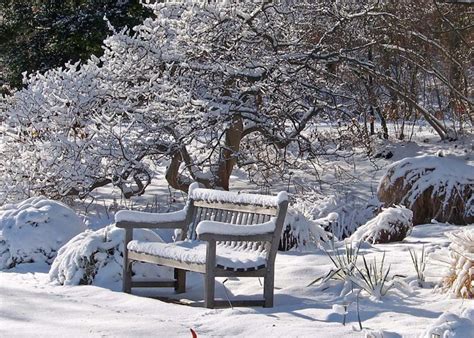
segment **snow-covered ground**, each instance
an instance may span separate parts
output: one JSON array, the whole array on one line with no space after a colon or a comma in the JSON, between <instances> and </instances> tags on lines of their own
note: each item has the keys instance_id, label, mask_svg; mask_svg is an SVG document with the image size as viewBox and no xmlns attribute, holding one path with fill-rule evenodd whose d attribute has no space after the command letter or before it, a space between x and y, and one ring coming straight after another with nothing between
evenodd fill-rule
<instances>
[{"instance_id":1,"label":"snow-covered ground","mask_svg":"<svg viewBox=\"0 0 474 338\"><path fill-rule=\"evenodd\" d=\"M427 253L435 252L442 255L450 243L445 233L460 229L459 225L427 224L414 227L412 234L401 242L386 244L363 244L360 251L370 262L375 256L379 261L385 251L385 264L391 264L390 277L395 276L399 283L379 300L361 292L359 303L359 313L364 331L359 330L355 299L348 295L342 282L332 280L322 284L307 285L317 278L326 275L333 265L323 250L309 247L302 251L279 252L276 261L275 292L275 308L255 308L206 309L202 307L203 279L199 274L189 274L186 293L178 298L195 301L191 306L170 303L143 296L162 296L177 297L170 289L154 290L138 290L136 296L120 293L120 281L102 279L94 286L61 286L51 281L48 273L50 266L46 263L24 263L0 272L0 337L63 336L77 337L88 336L134 337L139 336L174 336L191 337L191 328L200 336L224 336L269 337L277 336L346 337L431 337L431 333L439 333L448 337L474 337L474 300L457 299L436 290L435 285L441 274L441 269L435 260L428 262L427 279L421 288L415 278L416 274L408 249L421 253L423 246ZM337 160L325 164L320 176L325 194L344 191L346 207L356 208L355 198L368 200L374 193L384 167L404 157L444 152L446 156L461 159L470 165L474 164L474 143L472 138L455 143L435 142L430 135L421 135L417 142L393 142L381 145L381 149L393 151L393 157L387 160L345 162ZM129 208L165 211L179 210L183 196L178 192L169 192L164 180L158 179L146 194L127 203L120 201L111 189L101 189L95 193L95 200L76 204L75 208L85 219L89 228L98 229L109 224L118 204ZM258 279L232 279L217 278L216 297L223 299L239 297L260 297L263 289ZM236 171L232 179L232 189L258 190L246 182L243 172ZM314 183L316 179L296 172L289 188L291 194L299 186ZM344 167L351 176L335 178L335 166ZM339 306L347 305L346 325L342 325L343 318ZM170 234L159 233L166 240L170 240ZM285 182L274 190L288 187ZM333 210L327 208L323 217ZM474 229L473 224L463 229ZM158 174L165 169L158 167Z\"/></svg>"},{"instance_id":2,"label":"snow-covered ground","mask_svg":"<svg viewBox=\"0 0 474 338\"><path fill-rule=\"evenodd\" d=\"M50 284L46 266L27 264L0 274L0 336L66 336L191 336L190 327L200 336L229 336L238 335L248 337L298 336L350 337L364 336L368 332L383 333L383 337L418 336L424 333L444 312L449 311L458 316L466 310L474 307L473 300L453 299L428 287L422 288L413 283L404 289L393 289L379 301L363 295L360 300L359 310L364 332L359 332L355 304L349 305L346 325L342 326L342 316L333 310L333 304L343 304L348 300L341 296L342 283L334 281L323 286L306 286L317 277L325 274L333 265L321 250L307 253L296 252L278 253L276 262L275 307L270 309L258 308L210 309L168 303L95 286L59 286ZM386 251L386 262L391 264L393 274L408 276L408 281L414 278L415 271L410 259L408 247L420 251L423 244L428 252L448 246L444 233L458 228L454 226L430 224L416 227L411 235L403 243L364 246L360 253L380 257ZM260 295L262 288L256 278L225 282L231 300L238 295ZM197 301L202 298L202 277L193 273L189 279L189 291L180 297ZM218 278L217 295L226 300L222 278ZM160 295L172 295L172 291L159 290ZM155 295L158 293L146 290L140 294ZM464 326L464 333L474 333ZM111 289L117 289L118 285L111 285Z\"/></svg>"}]
</instances>

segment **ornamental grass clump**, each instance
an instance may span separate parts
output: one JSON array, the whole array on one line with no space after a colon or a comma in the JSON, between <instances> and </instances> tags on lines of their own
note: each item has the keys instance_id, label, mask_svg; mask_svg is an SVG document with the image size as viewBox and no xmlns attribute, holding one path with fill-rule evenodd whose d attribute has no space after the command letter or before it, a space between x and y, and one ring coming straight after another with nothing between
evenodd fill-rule
<instances>
[{"instance_id":1,"label":"ornamental grass clump","mask_svg":"<svg viewBox=\"0 0 474 338\"><path fill-rule=\"evenodd\" d=\"M424 246L423 245L422 250L420 256L416 253L416 251L410 248L408 249L411 257L411 259L415 269L419 286L422 286L425 281L425 273L427 258Z\"/></svg>"},{"instance_id":2,"label":"ornamental grass clump","mask_svg":"<svg viewBox=\"0 0 474 338\"><path fill-rule=\"evenodd\" d=\"M393 279L389 280L390 266L385 266L385 252L383 255L381 261L377 261L376 257L369 263L363 255L362 257L363 263L362 267L358 267L357 264L361 242L357 242L355 246L350 242L345 244L344 250L340 250L334 247L334 243L332 241L332 251L325 251L332 262L334 266L326 275L318 278L311 282L308 287L320 281L324 283L331 279L334 279L352 283L352 290L354 286L365 291L371 296L378 299L384 296L393 285Z\"/></svg>"},{"instance_id":3,"label":"ornamental grass clump","mask_svg":"<svg viewBox=\"0 0 474 338\"><path fill-rule=\"evenodd\" d=\"M362 242L358 242L356 246L353 246L352 242L345 244L344 250L340 250L337 248L335 248L334 241L331 241L331 251L324 250L326 254L330 259L335 266L324 276L318 278L311 282L308 286L310 286L320 281L325 282L331 279L334 279L346 281L352 275L357 263L360 246Z\"/></svg>"},{"instance_id":4,"label":"ornamental grass clump","mask_svg":"<svg viewBox=\"0 0 474 338\"><path fill-rule=\"evenodd\" d=\"M449 250L448 269L442 280L441 289L445 292L449 293L457 297L467 298L471 299L474 298L474 229L470 229L447 233L447 237L452 241L448 248Z\"/></svg>"},{"instance_id":5,"label":"ornamental grass clump","mask_svg":"<svg viewBox=\"0 0 474 338\"><path fill-rule=\"evenodd\" d=\"M389 281L390 266L386 267L384 266L385 260L385 251L379 264L375 256L372 262L368 263L364 256L362 256L363 264L362 268L355 266L355 273L350 275L350 280L361 289L364 290L370 295L378 299L384 296L393 285L393 280Z\"/></svg>"}]
</instances>

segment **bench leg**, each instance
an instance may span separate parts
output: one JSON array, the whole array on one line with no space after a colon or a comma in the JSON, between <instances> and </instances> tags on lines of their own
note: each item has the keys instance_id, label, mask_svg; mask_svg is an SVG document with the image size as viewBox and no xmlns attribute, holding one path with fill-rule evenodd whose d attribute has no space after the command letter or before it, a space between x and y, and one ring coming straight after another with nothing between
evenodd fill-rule
<instances>
[{"instance_id":1,"label":"bench leg","mask_svg":"<svg viewBox=\"0 0 474 338\"><path fill-rule=\"evenodd\" d=\"M125 261L124 259L123 275L122 288L123 292L127 293L131 293L131 260L130 262L127 258Z\"/></svg>"},{"instance_id":2,"label":"bench leg","mask_svg":"<svg viewBox=\"0 0 474 338\"><path fill-rule=\"evenodd\" d=\"M204 298L206 308L214 308L215 284L216 255L216 240L211 240L207 242L206 259L206 271L204 277L204 287L205 291Z\"/></svg>"},{"instance_id":3,"label":"bench leg","mask_svg":"<svg viewBox=\"0 0 474 338\"><path fill-rule=\"evenodd\" d=\"M264 307L273 307L274 289L274 275L273 271L267 271L267 272L264 278Z\"/></svg>"},{"instance_id":4,"label":"bench leg","mask_svg":"<svg viewBox=\"0 0 474 338\"><path fill-rule=\"evenodd\" d=\"M205 280L205 296L204 294L205 299L204 300L205 304L204 304L206 308L214 308L215 287L215 278L213 274L211 275L205 274L204 278Z\"/></svg>"},{"instance_id":5,"label":"bench leg","mask_svg":"<svg viewBox=\"0 0 474 338\"><path fill-rule=\"evenodd\" d=\"M133 236L133 229L129 228L128 227L125 231L124 242L123 263L122 290L126 293L131 293L131 281L132 283L131 277L132 279L131 272L131 262L128 258L128 252L127 247L128 243L132 240Z\"/></svg>"},{"instance_id":6,"label":"bench leg","mask_svg":"<svg viewBox=\"0 0 474 338\"><path fill-rule=\"evenodd\" d=\"M176 293L184 293L186 288L186 271L181 269L177 269L175 268L174 270L175 286L174 288Z\"/></svg>"}]
</instances>

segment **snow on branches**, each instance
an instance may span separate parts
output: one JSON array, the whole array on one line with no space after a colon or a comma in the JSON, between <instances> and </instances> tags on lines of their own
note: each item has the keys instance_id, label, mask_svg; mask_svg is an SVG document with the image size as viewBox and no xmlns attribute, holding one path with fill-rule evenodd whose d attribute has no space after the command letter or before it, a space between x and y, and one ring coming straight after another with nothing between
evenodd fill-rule
<instances>
[{"instance_id":1,"label":"snow on branches","mask_svg":"<svg viewBox=\"0 0 474 338\"><path fill-rule=\"evenodd\" d=\"M338 55L329 53L331 46L322 35L330 35L338 20L336 14L326 13L327 32L317 27L319 39L316 43L311 33L305 32L305 19L319 11L318 5L291 9L283 4L264 3L260 6L244 2L237 7L230 4L213 5L153 4L156 18L149 18L131 31L125 29L104 40L104 55L99 58L93 56L84 64L67 64L61 68L25 76L26 87L7 99L7 114L0 133L2 137L0 170L4 200L12 200L38 193L57 198L69 195L84 197L95 188L111 183L119 187L126 197L143 193L153 174L143 159L163 156L171 160L166 178L173 187L186 190L193 179L208 187L217 186L228 188L229 177L235 165L248 167L249 172L276 169L290 157L285 150L291 144L297 149L296 154L315 153L319 145L311 140L316 134L310 122L329 108L337 108L342 96L340 85L328 78L327 65Z\"/></svg>"},{"instance_id":2,"label":"snow on branches","mask_svg":"<svg viewBox=\"0 0 474 338\"><path fill-rule=\"evenodd\" d=\"M186 191L193 180L207 187L229 188L229 179L235 165L244 168L254 182L269 185L269 176L279 177L291 167L299 167L318 156L344 151L348 137L340 132L340 139L323 137L316 122L331 121L344 128L357 123L356 118L371 99L361 105L360 98L366 96L361 81L367 83L366 71L376 77L366 51L376 42L367 31L367 22L389 14L376 12L378 8L371 1L359 4L319 2L288 3L267 1L260 4L250 2L210 4L192 3L162 3L148 4L156 16L133 28L116 31L104 41L104 53L100 58L93 56L85 63L67 64L63 67L25 76L25 88L3 99L0 105L6 107L6 113L0 125L0 203L39 194L55 198L70 196L86 197L93 189L109 184L117 186L125 197L142 194L154 175L148 160L165 159L169 161L166 177L172 187Z\"/></svg>"}]
</instances>

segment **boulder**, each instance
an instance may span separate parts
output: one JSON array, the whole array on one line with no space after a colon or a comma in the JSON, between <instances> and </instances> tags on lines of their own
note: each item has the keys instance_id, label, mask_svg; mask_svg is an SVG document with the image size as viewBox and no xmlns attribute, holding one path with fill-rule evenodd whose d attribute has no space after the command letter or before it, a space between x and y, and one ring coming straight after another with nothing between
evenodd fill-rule
<instances>
[{"instance_id":1,"label":"boulder","mask_svg":"<svg viewBox=\"0 0 474 338\"><path fill-rule=\"evenodd\" d=\"M349 239L351 241L365 241L374 244L394 242L401 241L410 234L413 226L412 221L413 214L411 210L401 206L396 206L394 207L384 208L376 217L359 227L356 231Z\"/></svg>"},{"instance_id":2,"label":"boulder","mask_svg":"<svg viewBox=\"0 0 474 338\"><path fill-rule=\"evenodd\" d=\"M390 165L381 180L378 187L378 198L385 206L404 205L413 211L413 225L429 223L434 219L440 222L462 225L474 223L474 167L458 160L442 157L425 155L401 160Z\"/></svg>"}]
</instances>

